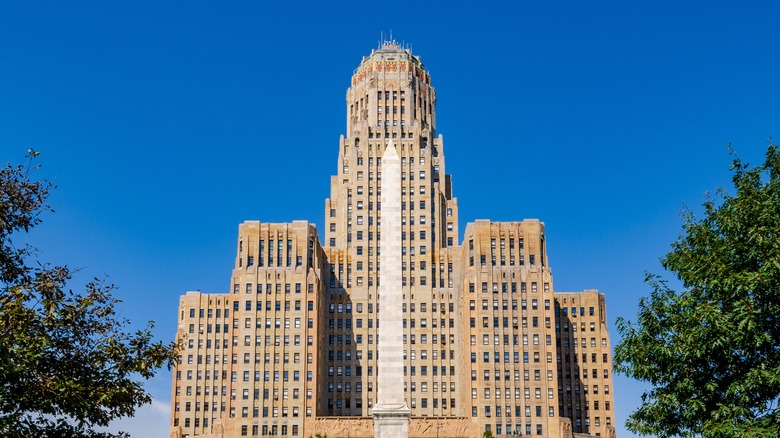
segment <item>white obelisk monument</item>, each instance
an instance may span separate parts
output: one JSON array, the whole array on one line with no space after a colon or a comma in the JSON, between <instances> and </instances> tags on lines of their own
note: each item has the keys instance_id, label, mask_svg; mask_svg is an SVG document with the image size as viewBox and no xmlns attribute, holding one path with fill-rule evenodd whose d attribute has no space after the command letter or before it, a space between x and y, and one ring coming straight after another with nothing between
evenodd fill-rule
<instances>
[{"instance_id":1,"label":"white obelisk monument","mask_svg":"<svg viewBox=\"0 0 780 438\"><path fill-rule=\"evenodd\" d=\"M372 410L375 438L404 438L408 437L410 411L404 399L403 383L403 315L402 310L403 296L402 285L401 232L402 222L401 199L401 173L400 158L391 140L382 157L380 265L378 324L378 387L377 402Z\"/></svg>"}]
</instances>

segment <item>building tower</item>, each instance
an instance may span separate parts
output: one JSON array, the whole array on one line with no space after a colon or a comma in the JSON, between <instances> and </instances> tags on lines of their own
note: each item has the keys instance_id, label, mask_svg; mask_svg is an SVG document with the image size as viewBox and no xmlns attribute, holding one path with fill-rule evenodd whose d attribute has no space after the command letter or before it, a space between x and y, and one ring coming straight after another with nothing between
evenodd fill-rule
<instances>
[{"instance_id":1,"label":"building tower","mask_svg":"<svg viewBox=\"0 0 780 438\"><path fill-rule=\"evenodd\" d=\"M535 219L511 222L480 220L467 224L462 242L458 236L458 203L445 167L443 136L436 134L436 93L420 58L393 41L384 41L356 68L346 95L346 132L339 141L336 175L332 176L330 196L325 202L324 232L306 221L276 224L247 221L239 226L235 263L227 294L188 293L180 299L177 338L183 348L173 376L170 437L315 436L400 436L443 437L481 436L487 430L498 436L527 435L561 438L615 437L610 347L604 295L595 291L555 293L544 224ZM411 416L402 428L386 434L373 420L389 412L394 419Z\"/></svg>"},{"instance_id":2,"label":"building tower","mask_svg":"<svg viewBox=\"0 0 780 438\"><path fill-rule=\"evenodd\" d=\"M382 226L381 192L383 180L382 155L391 140L399 154L401 169L401 282L405 351L405 379L401 381L414 416L449 416L458 414L457 359L455 353L455 283L453 268L460 254L458 246L457 200L452 196L451 177L445 173L443 139L435 133L435 91L430 82L430 76L418 57L394 42L383 42L380 47L364 58L353 75L351 87L347 91L347 136L340 139L337 174L331 178L331 197L326 200L325 247L330 265L331 282L327 298L336 308L351 309L351 316L336 312L328 318L328 340L328 375L323 376L335 390L326 389L318 414L331 416L368 415L377 399L377 314Z\"/></svg>"},{"instance_id":3,"label":"building tower","mask_svg":"<svg viewBox=\"0 0 780 438\"><path fill-rule=\"evenodd\" d=\"M249 221L239 225L235 264L230 280L231 294L205 294L190 291L180 299L177 337L181 350L173 377L172 400L171 437L192 436L222 437L247 436L303 436L306 418L313 416L322 360L320 335L327 306L323 301L323 282L326 260L314 226L302 220L286 224L271 224Z\"/></svg>"},{"instance_id":4,"label":"building tower","mask_svg":"<svg viewBox=\"0 0 780 438\"><path fill-rule=\"evenodd\" d=\"M562 427L559 416L554 323L554 300L551 270L547 262L544 224L535 219L519 222L495 222L479 220L467 225L462 250L461 266L462 282L459 295L463 318L461 338L468 347L461 350L461 358L467 369L463 381L469 394L470 417L495 434L560 436Z\"/></svg>"}]
</instances>

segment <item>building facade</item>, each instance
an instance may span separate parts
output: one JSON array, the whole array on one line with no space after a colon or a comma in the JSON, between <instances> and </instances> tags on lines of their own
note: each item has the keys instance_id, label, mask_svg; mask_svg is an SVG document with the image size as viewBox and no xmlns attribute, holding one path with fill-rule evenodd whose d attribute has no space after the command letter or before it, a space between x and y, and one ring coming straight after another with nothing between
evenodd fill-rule
<instances>
[{"instance_id":1,"label":"building facade","mask_svg":"<svg viewBox=\"0 0 780 438\"><path fill-rule=\"evenodd\" d=\"M403 391L411 412L410 436L481 436L487 430L495 435L574 436L613 436L611 354L604 298L599 292L555 293L546 252L544 225L536 219L517 222L477 221L466 226L464 239L459 239L458 206L445 165L443 138L436 133L436 93L421 59L394 42L384 42L358 65L347 93L347 133L339 141L337 174L331 177L331 195L325 202L324 238L307 222L272 224L249 221L241 224L229 294L188 293L180 299L178 338L182 347L172 386L171 437L196 436L372 436L371 410L377 401L379 297L380 267L382 155L391 141L401 161L401 259L399 268L401 275L404 350Z\"/></svg>"}]
</instances>

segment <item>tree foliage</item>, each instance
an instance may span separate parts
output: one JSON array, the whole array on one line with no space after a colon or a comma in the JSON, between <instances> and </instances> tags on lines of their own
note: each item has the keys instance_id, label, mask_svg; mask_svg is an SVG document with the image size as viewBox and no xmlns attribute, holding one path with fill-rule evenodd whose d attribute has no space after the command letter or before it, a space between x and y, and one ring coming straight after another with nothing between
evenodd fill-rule
<instances>
[{"instance_id":1,"label":"tree foliage","mask_svg":"<svg viewBox=\"0 0 780 438\"><path fill-rule=\"evenodd\" d=\"M130 322L117 316L115 307L119 301L111 295L115 287L98 278L88 283L83 294L66 289L73 272L66 266L52 266L38 261L37 252L28 245L19 243L16 237L40 223L42 213L51 211L45 202L52 186L49 182L33 180L35 152L30 150L28 162L21 165L6 165L0 173L0 435L6 437L109 437L120 436L95 430L117 418L133 415L136 408L152 400L142 386L143 380L151 378L162 365L171 365L175 352L173 345L153 341L151 321L146 328L135 332L126 332Z\"/></svg>"},{"instance_id":2,"label":"tree foliage","mask_svg":"<svg viewBox=\"0 0 780 438\"><path fill-rule=\"evenodd\" d=\"M618 318L617 326L623 340L615 347L615 371L651 384L652 388L642 396L642 404L627 420L628 429L639 434L663 437L679 436L728 437L780 437L780 412L777 407L780 394L780 154L776 146L770 144L763 164L752 168L736 158L731 166L736 193L732 195L721 189L715 198L705 199L703 218L698 219L690 212L684 212L683 233L661 263L664 269L674 274L682 285L682 291L674 291L662 277L648 274L647 283L653 288L650 296L640 300L637 323Z\"/></svg>"}]
</instances>

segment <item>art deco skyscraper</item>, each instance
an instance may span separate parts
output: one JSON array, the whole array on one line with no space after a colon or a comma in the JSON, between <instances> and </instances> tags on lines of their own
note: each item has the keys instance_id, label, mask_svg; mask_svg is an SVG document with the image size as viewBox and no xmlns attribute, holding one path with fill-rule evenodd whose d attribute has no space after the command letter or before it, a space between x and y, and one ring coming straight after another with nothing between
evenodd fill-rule
<instances>
[{"instance_id":1,"label":"art deco skyscraper","mask_svg":"<svg viewBox=\"0 0 780 438\"><path fill-rule=\"evenodd\" d=\"M190 436L331 436L370 436L374 434L371 412L379 399L379 331L382 321L379 293L383 269L399 273L403 368L397 383L411 412L409 436L480 436L486 429L497 435L513 434L571 438L573 433L614 437L610 349L604 295L594 292L555 294L542 221L534 220L511 222L476 221L466 226L464 240L459 240L458 206L445 165L443 139L436 131L436 94L426 67L410 50L392 42L383 42L359 63L346 94L346 133L339 141L336 175L331 177L331 196L325 201L324 240L320 243L316 227L304 221L281 224L241 223L229 294L187 293L180 301L178 337L183 347L172 388L171 437ZM400 162L400 260L391 267L380 263L383 217L382 213L383 155L391 141Z\"/></svg>"},{"instance_id":2,"label":"art deco skyscraper","mask_svg":"<svg viewBox=\"0 0 780 438\"><path fill-rule=\"evenodd\" d=\"M328 318L328 341L328 376L335 389L321 405L320 415L367 415L376 400L377 317L381 223L382 155L389 141L394 143L401 160L402 289L407 361L405 387L414 415L441 416L451 415L457 407L460 389L456 382L455 274L452 269L460 252L457 246L457 201L452 197L451 179L445 172L442 137L435 134L435 91L430 84L430 76L418 58L396 44L387 43L364 59L353 75L352 85L347 92L347 136L340 139L338 174L331 179L331 196L326 202L325 225L325 247L333 280L327 298L337 309L351 306L352 314L336 312Z\"/></svg>"}]
</instances>

